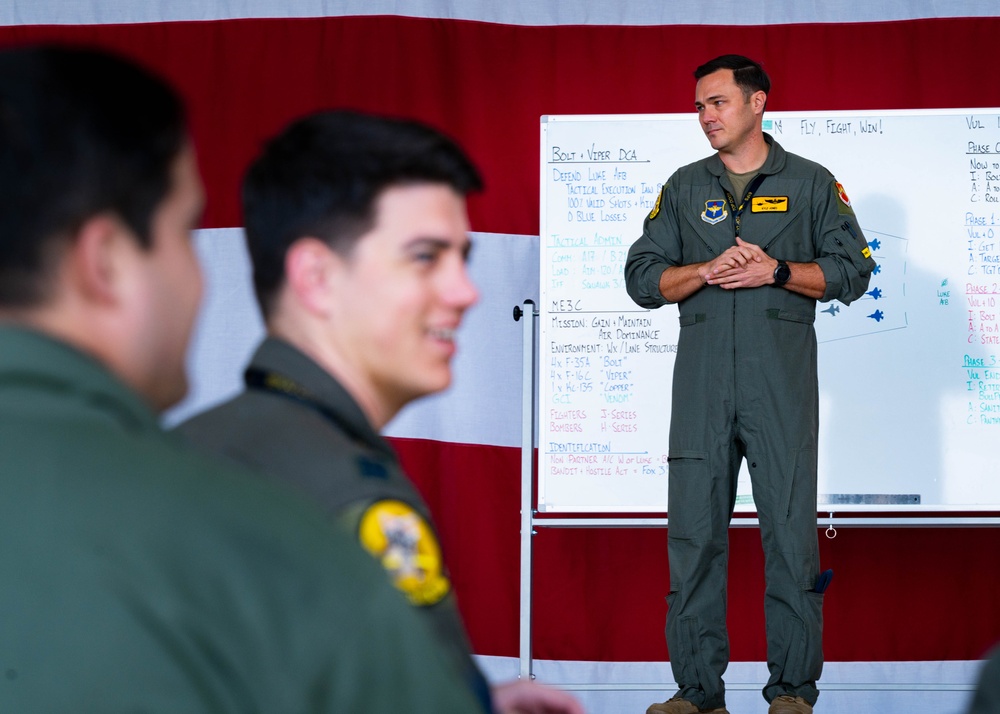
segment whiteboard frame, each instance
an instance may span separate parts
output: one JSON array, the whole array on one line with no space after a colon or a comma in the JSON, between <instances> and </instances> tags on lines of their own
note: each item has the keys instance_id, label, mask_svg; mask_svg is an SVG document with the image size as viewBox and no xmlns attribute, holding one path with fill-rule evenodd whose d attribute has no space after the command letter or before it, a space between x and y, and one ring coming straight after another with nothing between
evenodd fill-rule
<instances>
[{"instance_id":1,"label":"whiteboard frame","mask_svg":"<svg viewBox=\"0 0 1000 714\"><path fill-rule=\"evenodd\" d=\"M550 168L547 155L548 145L546 138L548 127L557 124L596 122L678 121L690 118L695 123L695 113L686 113L543 115L540 122L540 267L540 305L544 301L545 281L541 272L546 268L544 260L549 192L547 173ZM923 116L1000 115L1000 107L967 107L963 108L861 110L769 111L765 118L772 120L811 118L822 119L849 117L866 118L918 117ZM825 504L817 508L819 512L852 512L860 514L907 513L1000 513L1000 503L971 503L949 504L940 503L898 504L882 503L860 504ZM667 508L607 508L591 504L581 505L559 506L540 498L544 514L635 513L666 513ZM536 484L541 498L546 486L544 475L540 475ZM753 514L754 508L737 505L736 513ZM937 523L939 518L929 514L930 521ZM537 422L540 426L544 422L539 412ZM541 362L540 343L537 361ZM539 410L548 404L541 404L540 398ZM705 155L710 155L710 149L706 149Z\"/></svg>"}]
</instances>

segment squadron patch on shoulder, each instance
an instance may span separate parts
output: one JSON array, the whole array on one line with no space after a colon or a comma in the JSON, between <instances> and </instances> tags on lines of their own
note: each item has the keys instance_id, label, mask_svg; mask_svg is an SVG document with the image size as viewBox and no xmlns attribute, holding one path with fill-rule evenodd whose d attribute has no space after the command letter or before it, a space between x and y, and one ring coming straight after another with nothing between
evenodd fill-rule
<instances>
[{"instance_id":1,"label":"squadron patch on shoulder","mask_svg":"<svg viewBox=\"0 0 1000 714\"><path fill-rule=\"evenodd\" d=\"M839 215L855 215L849 198L843 186L840 182L834 181L833 190L837 197L838 202L837 206Z\"/></svg>"},{"instance_id":2,"label":"squadron patch on shoulder","mask_svg":"<svg viewBox=\"0 0 1000 714\"><path fill-rule=\"evenodd\" d=\"M843 186L840 182L835 182L836 187L839 199L843 202L846 206L851 207L851 203L846 191Z\"/></svg>"},{"instance_id":3,"label":"squadron patch on shoulder","mask_svg":"<svg viewBox=\"0 0 1000 714\"><path fill-rule=\"evenodd\" d=\"M663 194L667 187L665 183L663 187L657 196L656 202L649 215L648 220L654 219L658 214L660 210L661 202Z\"/></svg>"},{"instance_id":4,"label":"squadron patch on shoulder","mask_svg":"<svg viewBox=\"0 0 1000 714\"><path fill-rule=\"evenodd\" d=\"M862 251L862 253L863 257L867 259L871 257L871 251L870 249L867 245Z\"/></svg>"},{"instance_id":5,"label":"squadron patch on shoulder","mask_svg":"<svg viewBox=\"0 0 1000 714\"><path fill-rule=\"evenodd\" d=\"M770 212L788 212L789 202L788 196L753 196L751 203L751 213Z\"/></svg>"},{"instance_id":6,"label":"squadron patch on shoulder","mask_svg":"<svg viewBox=\"0 0 1000 714\"><path fill-rule=\"evenodd\" d=\"M358 534L361 545L383 565L390 575L396 588L405 594L412 604L420 606L434 605L450 592L450 582L444 570L440 547L433 530L424 518L410 504L397 500L381 500L370 505L361 516Z\"/></svg>"},{"instance_id":7,"label":"squadron patch on shoulder","mask_svg":"<svg viewBox=\"0 0 1000 714\"><path fill-rule=\"evenodd\" d=\"M705 202L706 208L701 214L701 219L705 222L713 225L725 220L728 216L725 200L717 199L719 200L709 200Z\"/></svg>"}]
</instances>

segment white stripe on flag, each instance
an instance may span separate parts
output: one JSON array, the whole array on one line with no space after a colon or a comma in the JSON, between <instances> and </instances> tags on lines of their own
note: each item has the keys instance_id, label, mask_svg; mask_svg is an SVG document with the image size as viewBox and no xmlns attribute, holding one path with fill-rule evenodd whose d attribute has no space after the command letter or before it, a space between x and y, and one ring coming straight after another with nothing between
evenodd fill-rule
<instances>
[{"instance_id":1,"label":"white stripe on flag","mask_svg":"<svg viewBox=\"0 0 1000 714\"><path fill-rule=\"evenodd\" d=\"M888 21L948 17L991 17L1000 15L996 0L963 0L945 3L935 0L886 0L876 3L865 0L828 0L816 3L797 0L703 0L699 2L665 2L661 0L630 0L626 3L603 0L577 0L573 2L526 0L407 0L297 0L291 3L274 0L173 0L167 3L153 3L145 0L8 0L0 5L0 25L78 25L220 20L246 18L288 18L381 15L468 20L527 26L582 25L749 25Z\"/></svg>"},{"instance_id":2,"label":"white stripe on flag","mask_svg":"<svg viewBox=\"0 0 1000 714\"><path fill-rule=\"evenodd\" d=\"M522 327L512 317L513 307L529 299L538 301L538 266L539 244L537 236L473 233L474 246L469 271L480 292L480 301L466 315L458 335L458 353L453 363L453 386L444 393L420 400L403 411L389 426L386 435L461 443L507 446L520 446ZM163 417L169 426L240 392L242 371L264 330L253 296L251 270L241 228L198 230L194 239L205 277L205 293L187 362L192 387L187 399Z\"/></svg>"}]
</instances>

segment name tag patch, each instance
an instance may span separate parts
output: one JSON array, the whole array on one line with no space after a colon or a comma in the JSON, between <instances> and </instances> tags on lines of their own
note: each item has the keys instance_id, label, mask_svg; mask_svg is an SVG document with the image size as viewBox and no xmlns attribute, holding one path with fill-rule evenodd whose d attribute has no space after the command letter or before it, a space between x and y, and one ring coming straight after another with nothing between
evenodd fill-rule
<instances>
[{"instance_id":1,"label":"name tag patch","mask_svg":"<svg viewBox=\"0 0 1000 714\"><path fill-rule=\"evenodd\" d=\"M752 198L751 209L751 213L772 212L787 212L789 201L787 196L756 196Z\"/></svg>"}]
</instances>

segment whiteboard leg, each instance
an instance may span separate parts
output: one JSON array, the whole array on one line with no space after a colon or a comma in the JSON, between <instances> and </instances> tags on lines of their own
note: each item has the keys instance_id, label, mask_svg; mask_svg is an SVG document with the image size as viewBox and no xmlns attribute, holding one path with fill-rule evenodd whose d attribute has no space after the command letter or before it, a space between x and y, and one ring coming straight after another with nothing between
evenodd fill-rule
<instances>
[{"instance_id":1,"label":"whiteboard leg","mask_svg":"<svg viewBox=\"0 0 1000 714\"><path fill-rule=\"evenodd\" d=\"M534 461L535 401L534 397L535 365L535 323L537 315L532 301L526 300L521 314L523 318L522 407L522 439L520 529L520 576L519 679L532 679L531 626L532 551L533 520L532 501L534 478ZM518 319L518 312L515 308L515 319Z\"/></svg>"}]
</instances>

